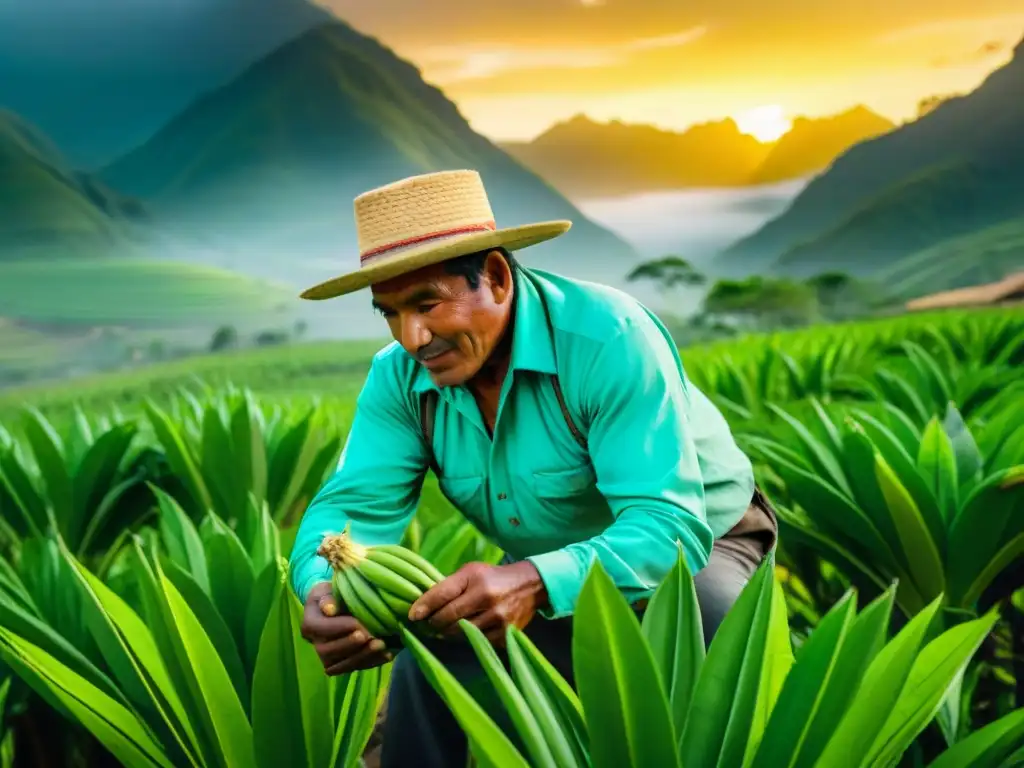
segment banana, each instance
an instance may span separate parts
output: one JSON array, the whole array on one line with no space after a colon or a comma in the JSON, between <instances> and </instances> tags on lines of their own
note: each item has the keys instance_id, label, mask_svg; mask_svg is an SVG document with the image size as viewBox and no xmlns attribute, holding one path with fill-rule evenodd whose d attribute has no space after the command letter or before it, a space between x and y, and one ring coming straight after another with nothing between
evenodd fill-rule
<instances>
[{"instance_id":1,"label":"banana","mask_svg":"<svg viewBox=\"0 0 1024 768\"><path fill-rule=\"evenodd\" d=\"M378 564L405 578L416 586L424 590L430 589L437 582L420 568L414 565L407 560L375 547L369 550L367 554L367 560Z\"/></svg>"},{"instance_id":2,"label":"banana","mask_svg":"<svg viewBox=\"0 0 1024 768\"><path fill-rule=\"evenodd\" d=\"M357 565L360 573L378 589L385 589L402 598L412 602L418 599L423 593L421 589L404 577L371 560L364 560Z\"/></svg>"},{"instance_id":3,"label":"banana","mask_svg":"<svg viewBox=\"0 0 1024 768\"><path fill-rule=\"evenodd\" d=\"M424 557L411 549L398 545L380 545L373 548L394 556L406 561L421 571L435 583L442 581L447 577L432 563Z\"/></svg>"},{"instance_id":4,"label":"banana","mask_svg":"<svg viewBox=\"0 0 1024 768\"><path fill-rule=\"evenodd\" d=\"M351 586L356 594L366 607L386 630L387 634L398 634L398 620L394 613L385 602L380 595L359 572L358 569L348 569L348 576Z\"/></svg>"},{"instance_id":5,"label":"banana","mask_svg":"<svg viewBox=\"0 0 1024 768\"><path fill-rule=\"evenodd\" d=\"M378 590L378 594L391 611L405 623L408 619L408 614L412 606L412 602L405 600L394 595L390 592L386 590Z\"/></svg>"},{"instance_id":6,"label":"banana","mask_svg":"<svg viewBox=\"0 0 1024 768\"><path fill-rule=\"evenodd\" d=\"M335 584L350 614L360 622L373 637L382 637L389 633L386 629L369 610L358 596L349 579L350 569L342 569L336 574Z\"/></svg>"}]
</instances>

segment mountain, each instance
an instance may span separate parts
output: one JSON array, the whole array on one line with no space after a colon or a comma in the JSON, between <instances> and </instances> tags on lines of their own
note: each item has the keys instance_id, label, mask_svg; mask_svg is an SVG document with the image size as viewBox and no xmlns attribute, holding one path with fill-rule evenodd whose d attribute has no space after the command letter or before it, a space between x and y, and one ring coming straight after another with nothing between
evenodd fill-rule
<instances>
[{"instance_id":1,"label":"mountain","mask_svg":"<svg viewBox=\"0 0 1024 768\"><path fill-rule=\"evenodd\" d=\"M548 245L564 255L575 248L580 258L566 257L564 264L592 277L604 271L619 278L628 271L633 250L614 235L591 222L555 190L473 130L445 94L424 82L418 70L372 39L337 21L314 28L255 63L230 83L200 98L144 144L100 171L108 185L146 200L164 224L214 247L228 249L249 262L273 262L295 279L294 265L330 259L329 269L337 272L339 253L352 253L355 245L352 198L367 189L413 174L442 169L473 168L483 176L499 225L566 217L575 223L567 235ZM547 245L529 249L530 257Z\"/></svg>"},{"instance_id":2,"label":"mountain","mask_svg":"<svg viewBox=\"0 0 1024 768\"><path fill-rule=\"evenodd\" d=\"M886 263L950 238L963 236L1024 212L1024 98L1024 41L1019 43L1010 61L990 74L978 88L964 96L949 99L914 122L858 144L836 159L829 170L809 183L785 212L724 251L715 265L721 273L816 271L823 268L861 270L870 264Z\"/></svg>"},{"instance_id":3,"label":"mountain","mask_svg":"<svg viewBox=\"0 0 1024 768\"><path fill-rule=\"evenodd\" d=\"M852 146L862 141L888 132L895 128L894 123L863 106L858 106L836 115L822 118L797 117L793 122L791 129L776 142L766 157L747 182L754 184L765 184L802 177L825 169L836 158Z\"/></svg>"},{"instance_id":4,"label":"mountain","mask_svg":"<svg viewBox=\"0 0 1024 768\"><path fill-rule=\"evenodd\" d=\"M0 262L43 254L61 256L92 251L109 253L130 248L130 239L146 216L143 207L136 201L119 195L88 175L70 170L61 154L46 136L20 117L10 112L0 111Z\"/></svg>"},{"instance_id":5,"label":"mountain","mask_svg":"<svg viewBox=\"0 0 1024 768\"><path fill-rule=\"evenodd\" d=\"M81 169L102 165L140 143L201 94L223 84L276 47L331 16L308 0L202 0L198 2L141 2L134 0L34 0L27 2L0 2L0 104L24 117L55 141L73 167Z\"/></svg>"},{"instance_id":6,"label":"mountain","mask_svg":"<svg viewBox=\"0 0 1024 768\"><path fill-rule=\"evenodd\" d=\"M740 131L735 122L729 119L692 126L684 132L672 132L641 124L629 124L618 121L598 123L583 115L578 115L568 121L556 124L530 142L505 142L501 147L544 178L571 199L619 195L653 190L692 187L725 187L743 185L769 154L771 147Z\"/></svg>"}]
</instances>

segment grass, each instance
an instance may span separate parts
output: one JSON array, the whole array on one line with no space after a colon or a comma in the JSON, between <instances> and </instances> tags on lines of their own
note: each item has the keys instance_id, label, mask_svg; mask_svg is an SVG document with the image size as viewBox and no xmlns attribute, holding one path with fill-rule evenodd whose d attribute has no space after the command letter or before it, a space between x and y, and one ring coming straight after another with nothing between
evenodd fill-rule
<instances>
[{"instance_id":1,"label":"grass","mask_svg":"<svg viewBox=\"0 0 1024 768\"><path fill-rule=\"evenodd\" d=\"M290 302L297 300L287 291L275 285L215 268L182 263L98 258L87 260L40 260L0 263L0 306L5 316L41 326L62 327L109 325L132 328L199 327L217 323L259 318L288 311Z\"/></svg>"}]
</instances>

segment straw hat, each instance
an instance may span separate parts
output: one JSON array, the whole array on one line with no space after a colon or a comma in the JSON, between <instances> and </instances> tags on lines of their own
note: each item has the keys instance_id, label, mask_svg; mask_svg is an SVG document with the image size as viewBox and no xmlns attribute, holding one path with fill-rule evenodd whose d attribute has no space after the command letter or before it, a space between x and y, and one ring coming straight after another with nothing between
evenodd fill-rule
<instances>
[{"instance_id":1,"label":"straw hat","mask_svg":"<svg viewBox=\"0 0 1024 768\"><path fill-rule=\"evenodd\" d=\"M501 247L517 250L546 241L564 233L571 227L571 221L556 220L498 229L479 172L468 170L455 170L414 176L372 190L355 197L354 207L359 249L359 261L354 270L307 289L300 296L305 299L322 300L353 292L379 282L431 265L476 251Z\"/></svg>"}]
</instances>

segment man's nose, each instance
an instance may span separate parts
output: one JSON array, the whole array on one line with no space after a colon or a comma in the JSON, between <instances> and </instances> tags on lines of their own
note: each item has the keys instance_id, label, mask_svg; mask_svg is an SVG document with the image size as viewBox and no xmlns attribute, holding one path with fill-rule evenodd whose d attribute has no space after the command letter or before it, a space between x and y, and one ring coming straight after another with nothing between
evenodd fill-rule
<instances>
[{"instance_id":1,"label":"man's nose","mask_svg":"<svg viewBox=\"0 0 1024 768\"><path fill-rule=\"evenodd\" d=\"M421 320L413 313L411 313L402 320L402 337L401 342L403 346L410 354L414 354L421 348L430 342L432 337L429 331Z\"/></svg>"}]
</instances>

